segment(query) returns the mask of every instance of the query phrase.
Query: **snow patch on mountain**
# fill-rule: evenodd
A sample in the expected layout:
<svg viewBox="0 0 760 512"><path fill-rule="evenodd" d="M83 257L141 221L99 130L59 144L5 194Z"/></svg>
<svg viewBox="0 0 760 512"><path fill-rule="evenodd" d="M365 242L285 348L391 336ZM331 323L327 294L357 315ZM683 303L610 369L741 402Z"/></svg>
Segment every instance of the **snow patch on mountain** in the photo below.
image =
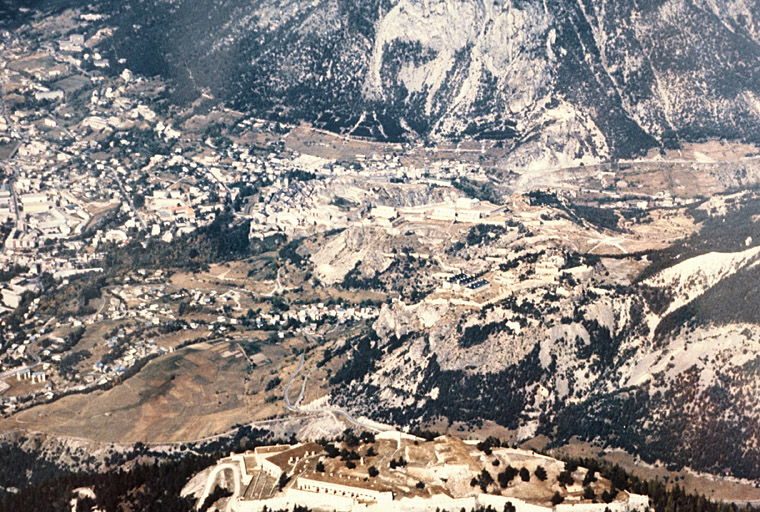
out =
<svg viewBox="0 0 760 512"><path fill-rule="evenodd" d="M712 385L717 374L724 368L736 368L760 356L760 348L753 338L760 333L757 325L733 325L728 328L724 326L718 327L711 326L698 328L671 339L667 345L626 363L621 372L623 387L641 385L657 376L664 376L664 382L671 382L690 368L695 367L700 371L699 387L703 390Z"/></svg>
<svg viewBox="0 0 760 512"><path fill-rule="evenodd" d="M664 270L645 281L646 285L661 288L666 288L672 292L674 297L670 305L664 314L668 314L687 304L726 277L757 260L760 250L760 246L737 253L725 253L713 252L692 258Z"/></svg>

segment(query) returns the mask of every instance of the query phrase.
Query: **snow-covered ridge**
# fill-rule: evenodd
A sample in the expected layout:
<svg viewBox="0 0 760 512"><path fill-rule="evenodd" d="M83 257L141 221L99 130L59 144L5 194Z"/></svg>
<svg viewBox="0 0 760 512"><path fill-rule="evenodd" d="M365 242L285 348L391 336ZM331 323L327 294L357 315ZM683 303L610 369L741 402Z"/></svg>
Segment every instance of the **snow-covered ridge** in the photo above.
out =
<svg viewBox="0 0 760 512"><path fill-rule="evenodd" d="M664 270L644 282L645 285L660 288L668 288L673 294L673 299L663 316L687 304L702 294L708 289L730 275L756 261L760 252L760 246L736 253L728 253L712 252L692 258Z"/></svg>

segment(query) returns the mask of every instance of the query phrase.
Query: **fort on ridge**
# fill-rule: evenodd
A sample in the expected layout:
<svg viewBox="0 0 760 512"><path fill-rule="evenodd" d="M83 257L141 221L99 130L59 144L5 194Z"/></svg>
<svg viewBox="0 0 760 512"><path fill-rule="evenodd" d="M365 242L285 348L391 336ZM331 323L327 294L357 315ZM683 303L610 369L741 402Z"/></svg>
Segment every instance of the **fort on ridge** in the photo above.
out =
<svg viewBox="0 0 760 512"><path fill-rule="evenodd" d="M259 447L254 450L221 459L206 477L198 504L202 504L214 488L221 474L235 486L226 510L233 512L259 512L266 507L270 510L287 509L300 505L316 510L335 511L457 511L489 506L499 511L514 508L515 512L623 512L649 509L649 498L614 489L610 481L582 467L568 467L562 461L527 450L503 447L491 442L464 441L448 435L429 440L398 432L385 432L378 434L346 435L340 443L305 443Z"/></svg>

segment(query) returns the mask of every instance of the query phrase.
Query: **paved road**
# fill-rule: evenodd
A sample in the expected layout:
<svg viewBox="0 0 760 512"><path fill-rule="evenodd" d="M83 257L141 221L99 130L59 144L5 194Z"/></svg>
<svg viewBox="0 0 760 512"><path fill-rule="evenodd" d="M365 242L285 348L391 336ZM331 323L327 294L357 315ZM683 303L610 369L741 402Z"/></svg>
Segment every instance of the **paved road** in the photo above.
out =
<svg viewBox="0 0 760 512"><path fill-rule="evenodd" d="M8 162L6 169L5 167L6 172L9 176L8 181L9 190L11 194L11 200L13 205L16 222L15 228L19 231L25 231L25 226L23 222L19 205L19 201L15 185L18 174L18 169L12 163L13 158L21 143L19 142L16 147L7 160Z"/></svg>
<svg viewBox="0 0 760 512"><path fill-rule="evenodd" d="M26 226L21 215L19 204L19 200L18 195L15 184L17 177L18 172L16 168L13 171L13 176L11 180L9 180L9 187L11 194L14 210L16 221L16 229L19 231L26 232Z"/></svg>
<svg viewBox="0 0 760 512"><path fill-rule="evenodd" d="M18 372L33 368L35 366L40 364L41 360L37 353L31 351L31 346L27 346L26 351L29 356L34 360L34 363L24 365L8 370L4 372L0 373L0 379L4 379L15 376Z"/></svg>
<svg viewBox="0 0 760 512"><path fill-rule="evenodd" d="M41 363L41 360L37 353L33 352L32 353L31 346L30 344L27 348L27 352L34 360L35 362L30 366L34 366L37 365Z"/></svg>
<svg viewBox="0 0 760 512"><path fill-rule="evenodd" d="M196 510L200 509L203 504L212 491L216 486L216 481L219 474L226 470L231 470L233 474L234 492L230 497L225 511L230 512L233 502L241 496L242 486L241 487L242 480L241 469L238 463L224 463L215 466L208 476L204 489L196 504Z"/></svg>
<svg viewBox="0 0 760 512"><path fill-rule="evenodd" d="M94 322L99 314L101 314L107 305L109 304L110 300L106 295L112 287L105 287L101 289L101 298L100 296L101 303L99 307L94 314L93 314L88 318Z"/></svg>
<svg viewBox="0 0 760 512"><path fill-rule="evenodd" d="M6 160L9 162L10 168L9 185L16 218L16 229L25 232L26 227L22 220L17 193L15 187L15 181L18 176L18 168L10 164L14 159L23 141L28 143L28 136L23 135L22 140L18 140L15 147ZM7 71L3 69L2 80L2 87L0 91L0 102L2 105L2 114L9 128L12 133L16 131L15 124L11 118L7 114L5 99L6 91Z"/></svg>
<svg viewBox="0 0 760 512"><path fill-rule="evenodd" d="M304 378L300 391L298 398L297 398L295 403L296 407L299 407L304 397L306 385L311 374L311 370Z"/></svg>
<svg viewBox="0 0 760 512"><path fill-rule="evenodd" d="M6 378L15 376L19 371L23 371L29 368L31 368L31 366L27 365L22 365L24 366L14 368L10 370L0 373L0 379L6 379Z"/></svg>
<svg viewBox="0 0 760 512"><path fill-rule="evenodd" d="M11 126L11 119L8 117L7 112L5 99L6 91L6 72L4 69L2 80L2 89L0 93L0 101L2 108L2 115L5 120L7 125Z"/></svg>

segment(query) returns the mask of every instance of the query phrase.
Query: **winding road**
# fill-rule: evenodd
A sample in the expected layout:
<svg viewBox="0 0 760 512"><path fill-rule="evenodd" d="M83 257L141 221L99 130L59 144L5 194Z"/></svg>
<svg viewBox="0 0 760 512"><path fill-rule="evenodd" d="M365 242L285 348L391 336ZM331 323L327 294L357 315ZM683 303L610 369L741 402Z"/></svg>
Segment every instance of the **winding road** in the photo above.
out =
<svg viewBox="0 0 760 512"><path fill-rule="evenodd" d="M305 410L300 408L299 404L303 397L306 385L306 378L303 382L300 393L295 406L291 403L289 395L293 381L304 367L304 354L299 355L299 366L289 379L286 385L284 395L286 406L289 411L308 414L330 414L343 416L346 421L361 429L377 432L382 432L382 429L372 425L365 424L357 420L349 413L341 408L333 407L327 407L316 409Z"/></svg>
<svg viewBox="0 0 760 512"><path fill-rule="evenodd" d="M289 396L290 390L292 383L298 374L303 368L305 359L303 352L299 357L299 365L295 372L291 376L288 381L285 388L284 394L284 398L286 403L286 407L292 412L298 412L298 409L291 404ZM302 396L298 399L302 398ZM305 388L305 382L304 385Z"/></svg>
<svg viewBox="0 0 760 512"><path fill-rule="evenodd" d="M210 473L208 477L202 493L197 502L196 510L200 509L206 499L211 493L216 486L216 481L220 473L227 470L231 470L233 474L234 492L227 502L226 512L230 512L233 503L241 494L241 484L242 478L240 465L236 463L224 463L216 466Z"/></svg>
<svg viewBox="0 0 760 512"><path fill-rule="evenodd" d="M29 356L34 360L34 363L22 365L22 366L13 368L0 373L0 380L8 378L14 376L19 372L24 371L38 365L42 362L40 358L37 353L31 351L31 346L27 346L26 351Z"/></svg>

